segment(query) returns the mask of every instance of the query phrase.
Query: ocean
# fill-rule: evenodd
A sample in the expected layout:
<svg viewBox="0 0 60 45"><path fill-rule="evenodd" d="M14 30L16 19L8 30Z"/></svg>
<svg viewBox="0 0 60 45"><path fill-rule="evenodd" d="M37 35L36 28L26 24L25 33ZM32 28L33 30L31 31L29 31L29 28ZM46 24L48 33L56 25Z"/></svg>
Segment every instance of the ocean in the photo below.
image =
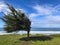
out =
<svg viewBox="0 0 60 45"><path fill-rule="evenodd" d="M60 31L60 28L31 28L31 31Z"/></svg>
<svg viewBox="0 0 60 45"><path fill-rule="evenodd" d="M30 34L43 34L47 35L54 34L60 34L60 28L31 28ZM15 34L13 33L20 34L27 34L27 32L25 31L20 31L16 33L17 32L7 33L6 34L6 30L5 32L3 28L0 28L0 35L9 34Z"/></svg>
<svg viewBox="0 0 60 45"><path fill-rule="evenodd" d="M60 28L31 28L31 31L60 31ZM4 29L2 28L0 28L0 31L4 31Z"/></svg>
<svg viewBox="0 0 60 45"><path fill-rule="evenodd" d="M1 28L0 27L0 31L3 31L5 29Z"/></svg>

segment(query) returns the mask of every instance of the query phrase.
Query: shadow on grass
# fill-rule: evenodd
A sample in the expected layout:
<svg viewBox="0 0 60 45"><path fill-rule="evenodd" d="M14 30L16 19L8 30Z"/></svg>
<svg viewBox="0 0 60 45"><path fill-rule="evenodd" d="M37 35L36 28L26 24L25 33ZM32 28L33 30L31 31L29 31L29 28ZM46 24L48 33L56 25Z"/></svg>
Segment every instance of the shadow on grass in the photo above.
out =
<svg viewBox="0 0 60 45"><path fill-rule="evenodd" d="M50 36L31 36L33 37L28 37L30 38L26 37L20 38L20 40L24 41L28 41L32 40L33 41L39 41L37 40L41 41L50 40L53 38Z"/></svg>

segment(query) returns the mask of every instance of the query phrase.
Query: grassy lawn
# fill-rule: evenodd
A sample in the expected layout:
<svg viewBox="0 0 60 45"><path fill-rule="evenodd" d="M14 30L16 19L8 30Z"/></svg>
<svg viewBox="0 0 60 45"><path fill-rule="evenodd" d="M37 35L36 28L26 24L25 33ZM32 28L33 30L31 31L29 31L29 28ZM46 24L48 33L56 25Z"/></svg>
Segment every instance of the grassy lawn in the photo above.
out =
<svg viewBox="0 0 60 45"><path fill-rule="evenodd" d="M60 35L54 35L46 36L38 34L36 35L30 35L29 39L28 37L27 39L27 35L23 35L15 34L12 34L8 35L0 35L0 45L60 45Z"/></svg>

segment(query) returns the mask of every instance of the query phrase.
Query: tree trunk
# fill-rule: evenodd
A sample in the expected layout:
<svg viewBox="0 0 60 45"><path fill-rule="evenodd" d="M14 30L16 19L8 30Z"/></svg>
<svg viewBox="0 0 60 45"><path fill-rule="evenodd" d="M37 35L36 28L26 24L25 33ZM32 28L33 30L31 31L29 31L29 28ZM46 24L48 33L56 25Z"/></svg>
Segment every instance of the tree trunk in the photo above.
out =
<svg viewBox="0 0 60 45"><path fill-rule="evenodd" d="M30 31L28 29L27 34L28 39L29 37L29 33Z"/></svg>

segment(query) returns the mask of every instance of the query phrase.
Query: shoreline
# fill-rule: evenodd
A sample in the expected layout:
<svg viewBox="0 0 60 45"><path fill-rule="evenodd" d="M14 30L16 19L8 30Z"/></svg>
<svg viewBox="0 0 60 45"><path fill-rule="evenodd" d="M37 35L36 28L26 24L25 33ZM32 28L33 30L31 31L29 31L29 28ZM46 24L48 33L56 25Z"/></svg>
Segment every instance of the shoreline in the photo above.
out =
<svg viewBox="0 0 60 45"><path fill-rule="evenodd" d="M54 34L60 34L60 31L30 31L30 34L34 35L37 34L49 35ZM14 32L10 33L6 33L6 31L0 31L0 35L4 35L11 34L27 34L27 32L25 31Z"/></svg>

